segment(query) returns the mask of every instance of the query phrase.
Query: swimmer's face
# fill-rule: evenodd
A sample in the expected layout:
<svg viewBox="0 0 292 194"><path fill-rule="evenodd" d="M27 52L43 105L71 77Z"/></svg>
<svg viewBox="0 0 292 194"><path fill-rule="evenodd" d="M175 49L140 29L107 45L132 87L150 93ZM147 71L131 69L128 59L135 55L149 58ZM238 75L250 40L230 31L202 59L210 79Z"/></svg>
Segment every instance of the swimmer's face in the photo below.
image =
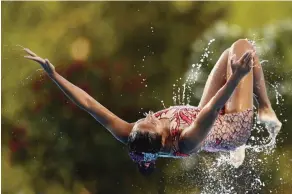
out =
<svg viewBox="0 0 292 194"><path fill-rule="evenodd" d="M158 152L159 152L163 145L162 144L163 125L162 125L161 121L154 116L153 113L149 113L145 118L138 121L137 121L128 137L128 144L129 152L134 153L142 154L145 153L150 153L154 154Z"/></svg>

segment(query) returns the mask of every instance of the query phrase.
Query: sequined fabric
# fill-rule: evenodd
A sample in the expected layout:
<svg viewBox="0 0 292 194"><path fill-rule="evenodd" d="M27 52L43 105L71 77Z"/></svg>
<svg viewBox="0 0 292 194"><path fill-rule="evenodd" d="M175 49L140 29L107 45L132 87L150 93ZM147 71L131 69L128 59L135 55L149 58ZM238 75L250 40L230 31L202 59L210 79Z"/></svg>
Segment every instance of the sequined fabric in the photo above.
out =
<svg viewBox="0 0 292 194"><path fill-rule="evenodd" d="M249 109L242 112L232 113L225 114L224 111L221 111L214 123L214 124L208 135L205 139L201 144L201 150L212 152L223 151L230 151L246 143L250 136L251 132L253 117L253 109ZM154 113L157 118L169 118L171 123L170 127L170 131L173 141L173 149L171 154L177 156L187 156L179 152L178 145L178 141L180 134L182 130L189 126L196 118L200 111L200 109L196 107L190 106L174 106L167 109Z"/></svg>
<svg viewBox="0 0 292 194"><path fill-rule="evenodd" d="M253 117L253 109L248 109L242 112L219 115L206 139L203 142L201 146L201 150L212 152L221 151L230 151L246 143L251 134L252 125Z"/></svg>

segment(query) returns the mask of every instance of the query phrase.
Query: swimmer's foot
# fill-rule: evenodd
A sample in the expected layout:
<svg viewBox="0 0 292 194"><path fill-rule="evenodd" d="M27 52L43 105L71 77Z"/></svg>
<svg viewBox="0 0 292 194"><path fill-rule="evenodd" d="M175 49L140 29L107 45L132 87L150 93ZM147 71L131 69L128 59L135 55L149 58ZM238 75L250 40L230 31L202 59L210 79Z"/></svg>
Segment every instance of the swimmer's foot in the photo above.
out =
<svg viewBox="0 0 292 194"><path fill-rule="evenodd" d="M230 161L229 159L230 164L234 166L236 168L237 168L242 165L243 161L244 163L245 153L245 145L238 147L236 150L232 151L230 151Z"/></svg>
<svg viewBox="0 0 292 194"><path fill-rule="evenodd" d="M280 130L282 126L282 124L278 119L274 111L271 107L267 108L260 108L258 112L258 115L257 120L261 123L265 124L268 131L271 137L272 138L276 138L276 137Z"/></svg>

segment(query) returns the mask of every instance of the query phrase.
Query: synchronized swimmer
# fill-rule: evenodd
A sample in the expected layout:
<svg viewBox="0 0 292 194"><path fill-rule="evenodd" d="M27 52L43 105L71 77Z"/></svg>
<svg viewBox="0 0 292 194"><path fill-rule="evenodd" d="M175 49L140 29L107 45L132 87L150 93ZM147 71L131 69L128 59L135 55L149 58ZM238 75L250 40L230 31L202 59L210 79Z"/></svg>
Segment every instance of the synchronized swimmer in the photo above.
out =
<svg viewBox="0 0 292 194"><path fill-rule="evenodd" d="M54 67L47 59L43 59L28 49L24 48L27 54L26 58L36 61L41 65L48 75L57 85L74 103L94 117L97 121L110 131L113 136L120 141L128 146L130 158L137 164L140 171L145 174L149 174L155 169L155 161L160 157L165 157L180 158L187 157L202 150L212 152L219 152L217 151L229 152L235 166L241 165L244 160L245 154L245 145L250 136L253 123L253 94L257 95L257 100L259 104L258 113L258 120L268 126L267 128L270 134L277 135L281 128L282 124L278 119L272 107L269 99L267 95L263 71L254 47L248 40L241 39L233 43L231 47L224 51L212 70L206 83L200 102L198 106L173 106L155 113L151 112L141 119L134 123L129 123L123 120L111 112L82 90L68 81L56 72Z"/></svg>

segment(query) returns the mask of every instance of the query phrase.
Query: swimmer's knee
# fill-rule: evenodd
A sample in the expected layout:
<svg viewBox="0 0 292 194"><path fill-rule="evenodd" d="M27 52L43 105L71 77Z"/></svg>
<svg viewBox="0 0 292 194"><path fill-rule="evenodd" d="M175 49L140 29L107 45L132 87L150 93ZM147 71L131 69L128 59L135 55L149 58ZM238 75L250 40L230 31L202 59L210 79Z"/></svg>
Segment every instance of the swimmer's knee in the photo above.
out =
<svg viewBox="0 0 292 194"><path fill-rule="evenodd" d="M230 48L229 48L225 49L225 51L223 53L223 54L228 56L230 52Z"/></svg>
<svg viewBox="0 0 292 194"><path fill-rule="evenodd" d="M246 39L239 39L233 43L231 47L231 48L235 49L233 48L237 48L239 47L244 48L250 50L255 50L255 49L251 42Z"/></svg>

